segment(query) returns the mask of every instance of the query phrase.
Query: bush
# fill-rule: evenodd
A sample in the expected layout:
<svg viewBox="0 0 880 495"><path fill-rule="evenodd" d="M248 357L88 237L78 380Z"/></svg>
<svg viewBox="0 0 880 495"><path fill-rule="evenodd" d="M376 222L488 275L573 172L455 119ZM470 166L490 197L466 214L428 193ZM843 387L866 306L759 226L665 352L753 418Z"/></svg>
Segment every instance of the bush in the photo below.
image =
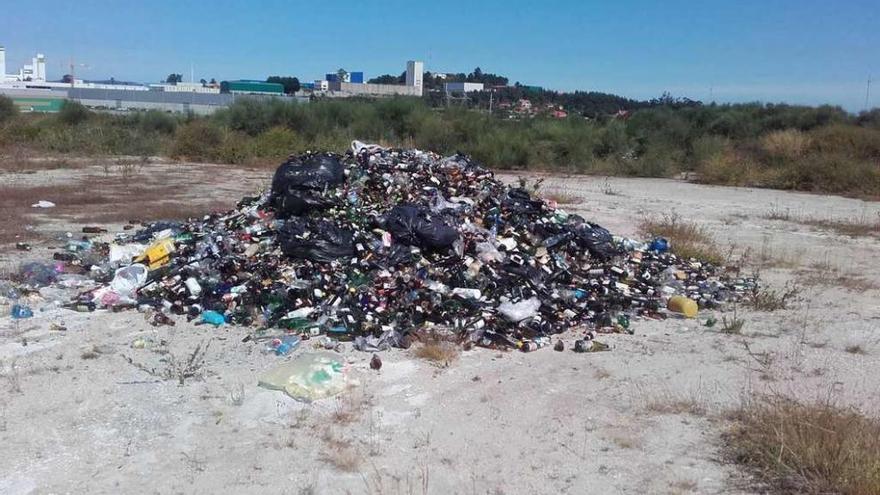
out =
<svg viewBox="0 0 880 495"><path fill-rule="evenodd" d="M193 120L178 128L171 149L171 156L177 158L184 158L192 160L209 160L215 157L220 146L223 142L223 134L220 128L204 120Z"/></svg>
<svg viewBox="0 0 880 495"><path fill-rule="evenodd" d="M810 144L810 138L807 134L795 129L785 129L787 130L773 131L763 136L761 140L761 145L764 151L772 158L789 159L794 159L802 157L806 152Z"/></svg>
<svg viewBox="0 0 880 495"><path fill-rule="evenodd" d="M91 112L84 106L78 102L71 100L65 100L62 105L57 117L60 122L67 125L77 125L89 119Z"/></svg>
<svg viewBox="0 0 880 495"><path fill-rule="evenodd" d="M306 147L306 143L293 131L284 127L273 127L255 138L253 144L253 152L256 157L264 158L268 158L279 161L285 159L288 155L305 151Z"/></svg>
<svg viewBox="0 0 880 495"><path fill-rule="evenodd" d="M774 177L766 182L765 186L769 187L839 194L852 194L862 196L880 196L880 168L877 164L843 155L837 154L812 154L799 161L790 163L777 171Z"/></svg>
<svg viewBox="0 0 880 495"><path fill-rule="evenodd" d="M811 134L812 150L821 153L843 154L854 158L869 159L880 159L880 129L874 129L849 125L837 124L813 130Z"/></svg>
<svg viewBox="0 0 880 495"><path fill-rule="evenodd" d="M149 110L141 115L140 124L141 128L147 132L157 132L157 133L170 135L174 133L177 127L177 119L173 116L167 113L156 110Z"/></svg>
<svg viewBox="0 0 880 495"><path fill-rule="evenodd" d="M729 150L722 153L714 155L698 164L696 169L699 175L699 181L704 183L741 186L748 185L759 185L755 180L757 166L751 160L739 157L736 152Z"/></svg>
<svg viewBox="0 0 880 495"><path fill-rule="evenodd" d="M2 123L12 119L18 114L18 109L14 103L12 99L4 95L0 95L0 123Z"/></svg>

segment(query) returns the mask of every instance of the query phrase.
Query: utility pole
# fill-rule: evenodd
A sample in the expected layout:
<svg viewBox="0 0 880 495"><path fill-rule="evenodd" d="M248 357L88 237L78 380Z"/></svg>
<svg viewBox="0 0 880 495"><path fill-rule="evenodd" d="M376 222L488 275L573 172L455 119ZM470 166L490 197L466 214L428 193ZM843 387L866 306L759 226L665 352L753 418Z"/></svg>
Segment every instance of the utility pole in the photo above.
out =
<svg viewBox="0 0 880 495"><path fill-rule="evenodd" d="M493 106L494 89L490 89L490 97L489 108L489 112L490 116L492 114Z"/></svg>
<svg viewBox="0 0 880 495"><path fill-rule="evenodd" d="M871 84L872 80L871 81L871 76L869 75L867 80L865 97L864 110L866 111L868 110L870 89Z"/></svg>

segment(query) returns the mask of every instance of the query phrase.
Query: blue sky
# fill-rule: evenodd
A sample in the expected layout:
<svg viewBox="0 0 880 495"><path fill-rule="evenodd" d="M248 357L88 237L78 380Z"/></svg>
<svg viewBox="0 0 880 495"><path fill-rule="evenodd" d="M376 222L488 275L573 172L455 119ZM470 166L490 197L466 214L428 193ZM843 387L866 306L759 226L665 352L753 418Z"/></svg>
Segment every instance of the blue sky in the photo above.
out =
<svg viewBox="0 0 880 495"><path fill-rule="evenodd" d="M9 73L38 51L47 54L49 78L61 78L71 57L90 66L76 74L91 79L156 81L173 71L189 76L192 63L196 79L264 78L268 75L294 75L308 81L341 67L365 71L367 76L402 72L406 59L422 59L431 71L468 72L478 65L485 71L507 75L513 81L561 90L596 90L638 98L653 98L664 91L706 101L764 101L814 104L832 103L856 112L864 107L866 79L874 75L869 106L880 106L880 1L746 0L725 2L703 1L490 1L421 3L414 1L356 2L346 0L295 2L259 0L172 1L15 0L6 2L0 15L0 44L6 46Z"/></svg>

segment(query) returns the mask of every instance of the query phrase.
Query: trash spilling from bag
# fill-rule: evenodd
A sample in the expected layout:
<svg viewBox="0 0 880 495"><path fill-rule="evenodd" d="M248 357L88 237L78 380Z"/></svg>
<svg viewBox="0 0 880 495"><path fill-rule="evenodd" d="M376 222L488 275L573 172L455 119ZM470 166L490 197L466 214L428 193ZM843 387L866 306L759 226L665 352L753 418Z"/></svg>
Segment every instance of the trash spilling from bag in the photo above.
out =
<svg viewBox="0 0 880 495"><path fill-rule="evenodd" d="M134 233L119 233L114 243L69 240L68 250L55 253L56 264L25 264L20 278L33 288L70 281L81 292L64 306L77 311L138 308L180 315L223 331L240 326L254 342L275 339L276 354L285 355L299 344L280 337L297 334L302 340L326 335L325 349L339 349L339 342L352 342L355 348L370 352L409 345L410 339L426 331L440 331L465 345L530 350L546 347L551 336L575 328L585 333L572 350L591 353L609 348L593 339L597 333L633 333L632 320L695 316L698 309L715 308L737 298L756 283L701 260L679 258L665 238L642 242L620 237L577 214L571 214L517 186L504 184L473 159L460 154L444 158L428 151L388 149L355 141L347 154L311 153L292 157L277 169L268 192L241 199L233 210L183 222L155 222ZM309 397L315 394L285 369L288 378L272 377L265 382L285 389L291 396ZM83 278L93 281L91 287L81 284Z"/></svg>

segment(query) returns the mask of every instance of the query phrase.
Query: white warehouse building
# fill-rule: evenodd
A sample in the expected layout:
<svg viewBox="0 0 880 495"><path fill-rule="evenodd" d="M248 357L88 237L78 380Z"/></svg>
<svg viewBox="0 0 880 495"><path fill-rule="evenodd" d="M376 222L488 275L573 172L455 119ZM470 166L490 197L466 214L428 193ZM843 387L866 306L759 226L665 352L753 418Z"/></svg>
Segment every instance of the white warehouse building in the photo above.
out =
<svg viewBox="0 0 880 495"><path fill-rule="evenodd" d="M478 91L483 91L484 87L483 83L463 82L448 82L444 84L444 88L446 93L466 93Z"/></svg>

